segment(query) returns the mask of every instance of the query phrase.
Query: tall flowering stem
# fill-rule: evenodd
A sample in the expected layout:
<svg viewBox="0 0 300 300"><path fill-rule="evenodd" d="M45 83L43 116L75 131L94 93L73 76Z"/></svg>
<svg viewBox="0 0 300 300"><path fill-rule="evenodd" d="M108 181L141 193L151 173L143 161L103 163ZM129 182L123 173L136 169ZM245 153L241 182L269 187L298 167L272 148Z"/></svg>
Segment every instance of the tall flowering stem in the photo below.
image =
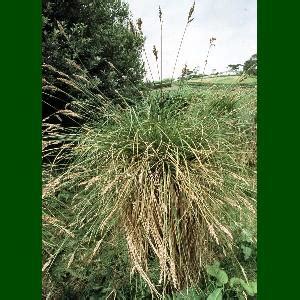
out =
<svg viewBox="0 0 300 300"><path fill-rule="evenodd" d="M209 55L212 47L216 46L215 45L216 38L212 37L211 37L209 42L209 46L205 61L204 60L204 65L201 81L202 81L205 74L205 72L208 60Z"/></svg>
<svg viewBox="0 0 300 300"><path fill-rule="evenodd" d="M162 63L163 57L162 53L163 49L162 32L162 23L163 25L162 17L162 13L160 5L159 7L159 11L160 27L160 41L161 45L160 58L161 62L160 60L160 68L161 66L160 73L160 84L161 100L162 98Z"/></svg>
<svg viewBox="0 0 300 300"><path fill-rule="evenodd" d="M177 65L177 63L181 49L183 42L187 29L188 25L195 19L193 18L192 18L194 11L195 6L195 2L194 0L192 7L191 7L189 12L188 17L184 30L183 34L181 38L180 44L178 49L176 58L175 63L173 69L171 80L171 84L172 84L174 77L175 70Z"/></svg>

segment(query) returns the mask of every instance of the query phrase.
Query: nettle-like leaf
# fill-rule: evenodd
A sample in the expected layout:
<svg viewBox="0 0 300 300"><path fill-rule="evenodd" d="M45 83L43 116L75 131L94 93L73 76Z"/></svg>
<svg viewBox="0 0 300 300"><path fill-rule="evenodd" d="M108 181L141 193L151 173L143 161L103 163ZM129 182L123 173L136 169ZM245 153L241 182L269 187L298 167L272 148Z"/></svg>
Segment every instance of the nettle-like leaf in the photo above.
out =
<svg viewBox="0 0 300 300"><path fill-rule="evenodd" d="M242 293L239 293L237 294L238 300L247 300L247 298L246 294Z"/></svg>
<svg viewBox="0 0 300 300"><path fill-rule="evenodd" d="M244 285L242 285L246 292L249 296L253 296L257 294L257 282L255 281L251 281L247 284L246 282Z"/></svg>
<svg viewBox="0 0 300 300"><path fill-rule="evenodd" d="M241 235L241 241L243 242L252 243L253 241L253 239L251 234L248 230L244 229L243 228Z"/></svg>
<svg viewBox="0 0 300 300"><path fill-rule="evenodd" d="M212 265L207 266L206 270L209 275L214 276L217 274L218 270L220 270L220 263L217 261Z"/></svg>
<svg viewBox="0 0 300 300"><path fill-rule="evenodd" d="M242 245L241 248L243 252L244 256L244 259L247 260L251 257L252 252L252 248L248 247L244 245Z"/></svg>
<svg viewBox="0 0 300 300"><path fill-rule="evenodd" d="M237 285L241 285L241 281L243 281L242 279L235 277L234 277L230 279L229 284L231 288L232 288Z"/></svg>
<svg viewBox="0 0 300 300"><path fill-rule="evenodd" d="M222 286L228 282L228 277L227 273L223 270L220 269L220 264L219 262L215 262L213 265L207 266L206 270L209 275L215 278L216 278L218 287L219 286Z"/></svg>
<svg viewBox="0 0 300 300"><path fill-rule="evenodd" d="M222 300L222 288L218 288L214 290L207 298L207 300Z"/></svg>
<svg viewBox="0 0 300 300"><path fill-rule="evenodd" d="M220 286L221 286L227 283L228 281L228 277L225 271L221 270L220 269L216 277L217 281L217 285Z"/></svg>
<svg viewBox="0 0 300 300"><path fill-rule="evenodd" d="M187 300L189 299L198 300L202 299L195 289L191 288L180 292L176 293L171 296L167 295L167 297L166 298L171 300Z"/></svg>
<svg viewBox="0 0 300 300"><path fill-rule="evenodd" d="M257 293L257 282L255 281L249 281L247 284L244 280L240 278L238 278L234 277L230 279L229 284L232 288L241 286L247 294L247 295L252 296L256 295Z"/></svg>

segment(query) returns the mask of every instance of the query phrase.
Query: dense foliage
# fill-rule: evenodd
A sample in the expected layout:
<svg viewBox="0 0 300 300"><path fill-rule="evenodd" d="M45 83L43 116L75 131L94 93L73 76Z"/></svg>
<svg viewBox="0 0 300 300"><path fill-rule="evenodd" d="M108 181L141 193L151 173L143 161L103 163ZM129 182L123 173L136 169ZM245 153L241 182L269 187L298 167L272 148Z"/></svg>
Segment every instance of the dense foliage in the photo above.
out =
<svg viewBox="0 0 300 300"><path fill-rule="evenodd" d="M92 1L80 0L43 0L42 18L43 22L42 37L43 64L50 65L58 70L67 74L78 73L78 66L89 75L90 84L93 84L95 90L100 90L108 97L118 101L118 93L125 95L138 95L137 88L142 82L144 74L144 68L140 56L144 39L130 19L128 5L120 0L96 0ZM57 86L44 93L43 116L47 116L59 109L63 109L65 105L72 97L83 98L82 93L72 91L60 81L48 69L44 67L43 72L44 84ZM72 93L68 100L65 94L67 92Z"/></svg>

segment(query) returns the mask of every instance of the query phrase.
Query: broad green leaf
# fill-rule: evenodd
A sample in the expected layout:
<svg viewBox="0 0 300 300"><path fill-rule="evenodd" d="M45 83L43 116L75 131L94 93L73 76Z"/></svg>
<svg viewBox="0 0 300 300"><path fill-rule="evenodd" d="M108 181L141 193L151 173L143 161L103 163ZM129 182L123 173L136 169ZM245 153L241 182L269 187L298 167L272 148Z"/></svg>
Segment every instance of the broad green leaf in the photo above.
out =
<svg viewBox="0 0 300 300"><path fill-rule="evenodd" d="M228 277L225 271L221 270L220 268L220 264L219 262L215 262L214 264L207 267L206 269L208 274L211 276L215 277L217 281L217 285L220 286L221 286L227 283L228 281Z"/></svg>
<svg viewBox="0 0 300 300"><path fill-rule="evenodd" d="M255 294L257 294L257 282L255 281L251 281L250 280L249 285L252 289Z"/></svg>
<svg viewBox="0 0 300 300"><path fill-rule="evenodd" d="M223 285L227 283L228 281L228 277L225 271L221 270L219 270L216 276L218 286L219 285Z"/></svg>
<svg viewBox="0 0 300 300"><path fill-rule="evenodd" d="M206 270L208 274L209 275L215 277L216 277L216 275L218 271L218 269L217 269L213 266L208 266L206 269Z"/></svg>
<svg viewBox="0 0 300 300"><path fill-rule="evenodd" d="M172 295L173 296L169 298L167 297L168 299L179 300L199 300L201 299L200 296L195 289L191 288L189 289L187 289L180 292L178 292Z"/></svg>
<svg viewBox="0 0 300 300"><path fill-rule="evenodd" d="M207 300L222 300L222 288L218 288L216 289L208 296Z"/></svg>
<svg viewBox="0 0 300 300"><path fill-rule="evenodd" d="M220 264L217 260L213 265L210 265L206 267L206 269L207 273L211 276L216 277L218 272L220 269Z"/></svg>
<svg viewBox="0 0 300 300"><path fill-rule="evenodd" d="M244 280L240 278L234 277L230 279L229 283L230 287L234 287L236 285L240 285L245 284Z"/></svg>
<svg viewBox="0 0 300 300"><path fill-rule="evenodd" d="M253 241L251 233L246 230L247 229L243 229L241 235L241 240L244 242L252 243Z"/></svg>
<svg viewBox="0 0 300 300"><path fill-rule="evenodd" d="M237 293L237 296L239 300L247 300L246 296L243 296L245 295L241 293Z"/></svg>
<svg viewBox="0 0 300 300"><path fill-rule="evenodd" d="M249 282L248 284L243 281L241 284L244 289L249 296L254 296L257 292L257 285L256 281L254 282Z"/></svg>
<svg viewBox="0 0 300 300"><path fill-rule="evenodd" d="M245 260L249 259L252 253L252 248L242 245L241 247L244 255Z"/></svg>

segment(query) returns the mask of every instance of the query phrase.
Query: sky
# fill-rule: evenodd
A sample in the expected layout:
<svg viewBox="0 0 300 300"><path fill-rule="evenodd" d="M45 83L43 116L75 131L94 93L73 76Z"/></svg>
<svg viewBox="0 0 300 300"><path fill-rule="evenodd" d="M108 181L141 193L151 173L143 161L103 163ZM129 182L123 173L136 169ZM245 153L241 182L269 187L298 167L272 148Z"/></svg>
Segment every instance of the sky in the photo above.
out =
<svg viewBox="0 0 300 300"><path fill-rule="evenodd" d="M214 68L218 72L226 71L229 64L242 64L252 55L256 53L257 49L257 5L256 0L196 0L194 15L194 20L190 23L185 36L175 71L175 77L180 75L185 63L190 70L198 66L200 73L203 73L204 63L209 45L209 41L211 37L216 37L215 46L211 49L206 68L206 73L211 73ZM176 56L187 19L188 13L193 3L193 0L127 0L134 20L142 17L143 25L143 32L146 38L145 47L154 79L155 81L159 78L155 59L152 50L154 44L160 54L160 24L158 14L158 8L161 6L163 17L163 78L171 78ZM149 70L146 77L151 79Z"/></svg>

